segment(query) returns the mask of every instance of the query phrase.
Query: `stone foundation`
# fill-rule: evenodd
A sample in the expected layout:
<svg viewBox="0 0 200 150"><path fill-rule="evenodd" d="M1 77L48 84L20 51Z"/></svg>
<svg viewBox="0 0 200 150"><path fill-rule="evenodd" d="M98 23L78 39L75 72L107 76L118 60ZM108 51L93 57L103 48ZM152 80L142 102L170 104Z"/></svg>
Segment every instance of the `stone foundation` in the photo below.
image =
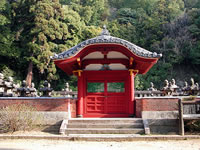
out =
<svg viewBox="0 0 200 150"><path fill-rule="evenodd" d="M148 97L150 98L146 97L148 98L136 98L135 101L135 106L136 104L135 111L136 109L135 114L135 116L139 118L142 117L142 112L145 111L178 111L178 98L176 97L159 97L161 98L155 97Z"/></svg>
<svg viewBox="0 0 200 150"><path fill-rule="evenodd" d="M51 97L1 97L0 100L0 108L15 104L25 104L30 105L36 108L37 112L33 112L33 113L42 114L41 116L43 116L42 121L41 123L44 124L50 124L48 125L55 124L65 119L74 118L76 117L76 99L73 99L61 97L57 98Z"/></svg>
<svg viewBox="0 0 200 150"><path fill-rule="evenodd" d="M178 134L178 128L179 130L178 121L178 111L143 111L142 114L142 119L147 120L149 127L151 135L152 134Z"/></svg>
<svg viewBox="0 0 200 150"><path fill-rule="evenodd" d="M136 117L140 117L147 122L147 125L150 131L150 134L178 134L178 128L179 130L178 121L178 97L145 97L143 98L136 98L135 101L136 107L136 111L135 113Z"/></svg>

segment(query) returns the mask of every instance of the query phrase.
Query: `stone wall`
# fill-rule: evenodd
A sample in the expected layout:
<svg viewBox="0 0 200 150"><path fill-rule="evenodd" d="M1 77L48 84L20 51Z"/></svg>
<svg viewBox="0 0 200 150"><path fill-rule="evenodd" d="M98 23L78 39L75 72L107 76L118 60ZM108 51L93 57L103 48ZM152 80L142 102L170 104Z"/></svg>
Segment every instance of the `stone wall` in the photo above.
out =
<svg viewBox="0 0 200 150"><path fill-rule="evenodd" d="M136 98L135 101L135 111L136 109L135 113L136 117L142 117L142 112L145 111L178 111L178 98L174 97L159 97L161 98L155 97L151 97L147 98Z"/></svg>
<svg viewBox="0 0 200 150"><path fill-rule="evenodd" d="M136 117L142 117L143 120L148 124L149 130L151 134L177 134L178 132L178 97L148 97L146 98L137 98L135 99L136 109Z"/></svg>
<svg viewBox="0 0 200 150"><path fill-rule="evenodd" d="M178 124L179 124L178 119L178 111L143 111L142 114L142 119L147 121L150 131L151 134L178 134L179 127Z"/></svg>
<svg viewBox="0 0 200 150"><path fill-rule="evenodd" d="M73 99L61 97L57 98L51 97L0 97L0 108L15 104L25 104L30 105L36 108L37 112L35 113L41 113L44 117L45 118L43 123L46 124L53 124L57 122L64 120L62 119L67 119L71 117L74 118L76 117L76 99Z"/></svg>

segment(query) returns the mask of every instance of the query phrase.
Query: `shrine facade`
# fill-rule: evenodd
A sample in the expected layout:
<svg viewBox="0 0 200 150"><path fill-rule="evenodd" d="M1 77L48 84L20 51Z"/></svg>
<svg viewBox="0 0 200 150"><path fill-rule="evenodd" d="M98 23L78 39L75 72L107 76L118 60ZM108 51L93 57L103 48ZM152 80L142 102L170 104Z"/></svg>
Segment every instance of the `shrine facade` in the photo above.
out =
<svg viewBox="0 0 200 150"><path fill-rule="evenodd" d="M59 54L55 54L53 58L55 64L61 69L69 75L73 74L77 76L78 80L78 90L77 113L77 117L130 117L135 116L136 109L135 105L134 96L134 79L137 74L144 74L148 72L151 67L155 64L162 55L148 51L125 40L115 37L111 36L107 29L105 27L101 34L94 38L84 41L68 50L63 52Z"/></svg>

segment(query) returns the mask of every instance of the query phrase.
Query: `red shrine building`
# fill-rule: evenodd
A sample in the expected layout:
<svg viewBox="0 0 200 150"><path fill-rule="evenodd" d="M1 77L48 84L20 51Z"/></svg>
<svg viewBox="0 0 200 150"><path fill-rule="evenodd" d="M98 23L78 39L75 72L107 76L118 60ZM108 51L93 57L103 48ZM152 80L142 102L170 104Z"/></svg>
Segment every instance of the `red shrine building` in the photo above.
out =
<svg viewBox="0 0 200 150"><path fill-rule="evenodd" d="M134 77L138 74L144 74L148 72L151 67L155 64L162 55L161 54L153 53L131 43L125 40L115 37L111 36L106 28L104 28L101 34L95 38L89 39L75 46L70 49L59 54L54 55L53 59L55 64L61 69L69 75L73 74L77 76L78 80L78 90L77 113L77 117L97 117L101 118L106 117L112 118L113 117L134 117L136 108L134 101Z"/></svg>

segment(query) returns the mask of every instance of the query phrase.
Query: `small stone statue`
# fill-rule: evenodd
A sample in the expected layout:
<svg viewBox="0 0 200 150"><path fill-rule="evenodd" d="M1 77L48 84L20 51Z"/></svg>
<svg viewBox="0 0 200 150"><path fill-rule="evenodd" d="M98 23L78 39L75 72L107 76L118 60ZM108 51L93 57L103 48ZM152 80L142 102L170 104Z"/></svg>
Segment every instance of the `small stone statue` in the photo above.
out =
<svg viewBox="0 0 200 150"><path fill-rule="evenodd" d="M20 84L18 82L17 84L13 84L14 88L16 88L16 89L20 87Z"/></svg>
<svg viewBox="0 0 200 150"><path fill-rule="evenodd" d="M2 97L4 92L4 76L1 72L0 74L0 97Z"/></svg>
<svg viewBox="0 0 200 150"><path fill-rule="evenodd" d="M189 87L187 81L186 82L185 80L184 85L182 89L183 90L188 90Z"/></svg>
<svg viewBox="0 0 200 150"><path fill-rule="evenodd" d="M194 84L196 85L196 90L195 88L196 92L196 95L199 95L200 93L199 84L198 83Z"/></svg>
<svg viewBox="0 0 200 150"><path fill-rule="evenodd" d="M178 87L176 84L176 83L175 79L172 79L171 84L171 88L173 89L177 89Z"/></svg>
<svg viewBox="0 0 200 150"><path fill-rule="evenodd" d="M196 85L193 78L191 78L191 84L189 92L189 95L198 95L199 91L199 86L197 82Z"/></svg>
<svg viewBox="0 0 200 150"><path fill-rule="evenodd" d="M70 83L66 82L64 90L63 88L62 91L64 91L64 95L67 97L72 97L71 92L72 94L72 91L69 86L69 84Z"/></svg>
<svg viewBox="0 0 200 150"><path fill-rule="evenodd" d="M179 88L176 84L176 83L175 79L172 79L170 89L172 91L171 95L176 96L178 95L178 92L177 92Z"/></svg>
<svg viewBox="0 0 200 150"><path fill-rule="evenodd" d="M31 83L31 88L29 88L31 98L32 97L37 97L38 96L37 91L35 87L35 84L33 83Z"/></svg>
<svg viewBox="0 0 200 150"><path fill-rule="evenodd" d="M7 97L12 97L13 95L13 94L12 90L14 86L13 85L13 78L12 77L8 77L8 80L6 81L4 81L5 86L4 91L4 96Z"/></svg>
<svg viewBox="0 0 200 150"><path fill-rule="evenodd" d="M162 90L165 96L166 95L178 95L177 91L179 87L176 85L176 83L175 79L171 79L173 80L170 82L167 80L165 80L164 84L164 88L163 86Z"/></svg>
<svg viewBox="0 0 200 150"><path fill-rule="evenodd" d="M4 80L3 81L4 77L4 76L1 72L0 74L0 85L2 85Z"/></svg>
<svg viewBox="0 0 200 150"><path fill-rule="evenodd" d="M172 82L170 80L168 88L166 91L167 91L167 95L168 95L172 96L173 90L172 86Z"/></svg>
<svg viewBox="0 0 200 150"><path fill-rule="evenodd" d="M69 84L70 83L66 82L65 87L65 91L69 91L70 89L69 88Z"/></svg>
<svg viewBox="0 0 200 150"><path fill-rule="evenodd" d="M167 79L166 81L165 79L164 84L163 90L168 90L169 88L169 83Z"/></svg>
<svg viewBox="0 0 200 150"><path fill-rule="evenodd" d="M170 93L170 84L167 79L164 81L164 86L161 90L161 92L162 90L164 95L169 95Z"/></svg>
<svg viewBox="0 0 200 150"><path fill-rule="evenodd" d="M65 96L67 97L71 97L70 92L71 94L70 90L68 81L67 83L66 81L65 87L66 88L61 90L65 92Z"/></svg>
<svg viewBox="0 0 200 150"><path fill-rule="evenodd" d="M105 35L110 36L110 34L108 30L107 29L106 25L104 25L103 28L101 35Z"/></svg>
<svg viewBox="0 0 200 150"><path fill-rule="evenodd" d="M20 89L20 84L18 82L17 84L13 84L13 93L14 95L12 96L19 96L19 94L17 90L19 87Z"/></svg>
<svg viewBox="0 0 200 150"><path fill-rule="evenodd" d="M150 82L150 88L148 88L148 91L157 91L156 87L155 89L154 86L153 82Z"/></svg>
<svg viewBox="0 0 200 150"><path fill-rule="evenodd" d="M44 87L42 88L40 88L41 93L42 91L42 96L45 97L50 97L51 95L52 90L54 90L49 86L51 86L50 83L47 83L49 82L45 80L44 85L43 83Z"/></svg>
<svg viewBox="0 0 200 150"><path fill-rule="evenodd" d="M24 79L22 82L22 87L17 89L18 94L19 92L19 97L27 97L29 93L29 90L26 86L26 82Z"/></svg>
<svg viewBox="0 0 200 150"><path fill-rule="evenodd" d="M199 84L197 83L196 82L195 87L196 85L195 90L199 90Z"/></svg>
<svg viewBox="0 0 200 150"><path fill-rule="evenodd" d="M191 78L191 83L190 90L194 90L196 86L194 82L194 80L195 79Z"/></svg>
<svg viewBox="0 0 200 150"><path fill-rule="evenodd" d="M190 87L189 87L187 82L185 80L184 85L182 89L183 95L188 95L188 93L190 89Z"/></svg>

